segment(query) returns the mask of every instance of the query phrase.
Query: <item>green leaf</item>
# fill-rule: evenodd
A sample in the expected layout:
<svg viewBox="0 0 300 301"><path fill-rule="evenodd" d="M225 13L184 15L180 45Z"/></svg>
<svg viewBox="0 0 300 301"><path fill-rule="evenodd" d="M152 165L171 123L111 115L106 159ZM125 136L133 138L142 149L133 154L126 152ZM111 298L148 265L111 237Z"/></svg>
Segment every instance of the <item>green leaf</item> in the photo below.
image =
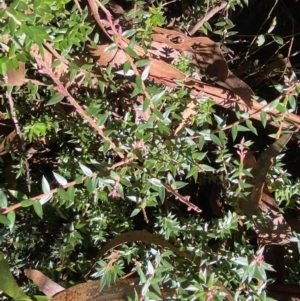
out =
<svg viewBox="0 0 300 301"><path fill-rule="evenodd" d="M176 189L180 189L186 186L187 184L188 186L188 183L180 181L176 181L175 184Z"/></svg>
<svg viewBox="0 0 300 301"><path fill-rule="evenodd" d="M6 208L7 206L7 200L6 196L2 190L0 190L0 208Z"/></svg>
<svg viewBox="0 0 300 301"><path fill-rule="evenodd" d="M7 64L5 63L1 63L0 65L0 69L1 75L5 76L7 73Z"/></svg>
<svg viewBox="0 0 300 301"><path fill-rule="evenodd" d="M158 187L157 192L158 190L159 197L162 203L164 203L165 199L165 187L161 186L162 187Z"/></svg>
<svg viewBox="0 0 300 301"><path fill-rule="evenodd" d="M294 111L295 111L297 103L295 97L293 95L289 95L288 97L288 101L290 106L293 112Z"/></svg>
<svg viewBox="0 0 300 301"><path fill-rule="evenodd" d="M251 120L246 120L246 124L249 129L255 134L258 135L257 132L256 128L253 127L252 122Z"/></svg>
<svg viewBox="0 0 300 301"><path fill-rule="evenodd" d="M250 265L246 270L244 277L242 278L243 282L248 278L248 282L250 282L253 278L253 276L255 272L255 265Z"/></svg>
<svg viewBox="0 0 300 301"><path fill-rule="evenodd" d="M50 301L50 297L41 295L33 295L35 296L31 296L32 301Z"/></svg>
<svg viewBox="0 0 300 301"><path fill-rule="evenodd" d="M135 216L142 210L139 208L135 208L137 209L134 209L130 216L131 217Z"/></svg>
<svg viewBox="0 0 300 301"><path fill-rule="evenodd" d="M134 58L139 59L139 57L135 51L131 48L130 47L126 47L124 50L124 52L128 54L129 55Z"/></svg>
<svg viewBox="0 0 300 301"><path fill-rule="evenodd" d="M10 223L9 227L11 232L13 228L15 223L16 215L15 211L10 211L7 215L7 219L8 219Z"/></svg>
<svg viewBox="0 0 300 301"><path fill-rule="evenodd" d="M42 189L43 193L47 193L50 192L50 186L46 178L43 176L42 179Z"/></svg>
<svg viewBox="0 0 300 301"><path fill-rule="evenodd" d="M164 118L161 112L155 108L154 107L153 112L159 119L163 120Z"/></svg>
<svg viewBox="0 0 300 301"><path fill-rule="evenodd" d="M37 202L34 202L33 206L35 211L38 216L42 219L43 215L43 209L41 203L39 201L35 201Z"/></svg>
<svg viewBox="0 0 300 301"><path fill-rule="evenodd" d="M24 200L20 202L21 207L28 207L33 205L36 201L28 199L26 200Z"/></svg>
<svg viewBox="0 0 300 301"><path fill-rule="evenodd" d="M126 61L123 66L123 71L125 75L126 75L131 68L131 65L129 61Z"/></svg>
<svg viewBox="0 0 300 301"><path fill-rule="evenodd" d="M3 291L4 293L17 301L31 301L31 298L26 295L20 288L17 284L14 278L11 273L7 262L4 258L4 254L0 251L0 291Z"/></svg>
<svg viewBox="0 0 300 301"><path fill-rule="evenodd" d="M283 40L280 36L274 35L274 36L272 35L273 40L280 45L281 45L285 42Z"/></svg>
<svg viewBox="0 0 300 301"><path fill-rule="evenodd" d="M75 194L75 190L74 186L70 186L67 191L68 196L68 200L72 202L74 201Z"/></svg>
<svg viewBox="0 0 300 301"><path fill-rule="evenodd" d="M59 184L63 186L67 184L68 182L65 178L57 173L53 172L52 172L55 178Z"/></svg>
<svg viewBox="0 0 300 301"><path fill-rule="evenodd" d="M136 81L135 79L137 87L139 90L142 90L142 81L141 76L136 76Z"/></svg>
<svg viewBox="0 0 300 301"><path fill-rule="evenodd" d="M53 69L60 65L61 63L62 62L58 59L56 60L52 63L51 68Z"/></svg>
<svg viewBox="0 0 300 301"><path fill-rule="evenodd" d="M125 199L123 186L119 184L117 188L118 193L119 193L121 198L124 199Z"/></svg>
<svg viewBox="0 0 300 301"><path fill-rule="evenodd" d="M139 60L136 62L136 66L139 67L143 67L150 64L152 62L148 59L141 59L143 60Z"/></svg>
<svg viewBox="0 0 300 301"><path fill-rule="evenodd" d="M46 28L47 27L37 26L28 26L23 23L22 22L21 28L24 33L37 44L40 46L43 44L44 40L44 39L49 40L51 39L49 37L45 30Z"/></svg>
<svg viewBox="0 0 300 301"><path fill-rule="evenodd" d="M231 133L233 141L235 141L236 137L237 137L238 129L238 125L237 124L233 124L232 128L231 129Z"/></svg>
<svg viewBox="0 0 300 301"><path fill-rule="evenodd" d="M192 166L190 170L188 172L186 178L188 178L192 176L197 173L198 175L198 167L196 166Z"/></svg>
<svg viewBox="0 0 300 301"><path fill-rule="evenodd" d="M12 35L13 34L14 34L16 28L16 24L13 18L9 18L8 25L9 29Z"/></svg>
<svg viewBox="0 0 300 301"><path fill-rule="evenodd" d="M98 85L102 94L104 94L105 88L105 82L100 80L98 80Z"/></svg>
<svg viewBox="0 0 300 301"><path fill-rule="evenodd" d="M59 188L57 192L57 193L62 199L67 201L69 200L69 196L67 192L63 189Z"/></svg>
<svg viewBox="0 0 300 301"><path fill-rule="evenodd" d="M141 292L142 296L145 296L149 290L150 283L148 279L147 281L143 286Z"/></svg>
<svg viewBox="0 0 300 301"><path fill-rule="evenodd" d="M164 122L160 121L158 121L158 128L160 133L162 134L166 133L169 134L170 132L170 128L167 126L166 126ZM154 108L153 112L156 113L154 112L155 110Z"/></svg>
<svg viewBox="0 0 300 301"><path fill-rule="evenodd" d="M9 190L9 191L13 197L20 201L25 200L23 199L28 199L28 197L24 194L21 192L14 190Z"/></svg>
<svg viewBox="0 0 300 301"><path fill-rule="evenodd" d="M0 213L0 223L4 224L5 225L10 225L10 222L8 218L4 215L1 215ZM1 275L1 271L0 273Z"/></svg>
<svg viewBox="0 0 300 301"><path fill-rule="evenodd" d="M141 75L142 82L143 81L145 81L147 79L150 72L150 65L148 65L143 71Z"/></svg>
<svg viewBox="0 0 300 301"><path fill-rule="evenodd" d="M7 217L10 222L11 225L14 225L16 220L16 213L15 211L11 211L7 213Z"/></svg>
<svg viewBox="0 0 300 301"><path fill-rule="evenodd" d="M201 135L199 138L198 143L200 152L202 150L205 143L205 139L204 136Z"/></svg>
<svg viewBox="0 0 300 301"><path fill-rule="evenodd" d="M16 48L14 43L13 43L10 48L9 50L9 54L8 54L10 58L14 58L12 57L16 54L15 53ZM19 66L19 62L17 65L18 66L12 66L15 67Z"/></svg>
<svg viewBox="0 0 300 301"><path fill-rule="evenodd" d="M234 258L234 263L239 265L246 266L248 265L248 258L244 257L237 257L239 258Z"/></svg>
<svg viewBox="0 0 300 301"><path fill-rule="evenodd" d="M154 95L151 99L152 102L157 102L163 95L164 97L165 91L162 91Z"/></svg>
<svg viewBox="0 0 300 301"><path fill-rule="evenodd" d="M266 128L267 120L267 116L266 112L262 110L260 113L260 116L261 122L264 128L265 126Z"/></svg>
<svg viewBox="0 0 300 301"><path fill-rule="evenodd" d="M204 164L201 164L202 169L205 171L212 171L210 172L215 171L215 168L212 167Z"/></svg>
<svg viewBox="0 0 300 301"><path fill-rule="evenodd" d="M227 137L224 131L222 129L219 133L219 138L222 144L222 146L225 146L227 142Z"/></svg>
<svg viewBox="0 0 300 301"><path fill-rule="evenodd" d="M161 298L160 297L160 293L159 295L149 290L146 295L151 299L149 300L160 300Z"/></svg>
<svg viewBox="0 0 300 301"><path fill-rule="evenodd" d="M267 32L270 33L273 31L277 23L276 21L276 17L274 17L269 28Z"/></svg>
<svg viewBox="0 0 300 301"><path fill-rule="evenodd" d="M103 153L107 153L107 152L111 147L111 145L109 141L105 141L103 145L103 150L102 148Z"/></svg>
<svg viewBox="0 0 300 301"><path fill-rule="evenodd" d="M128 38L135 34L136 33L136 29L129 29L131 30L127 30L122 33L122 36Z"/></svg>
<svg viewBox="0 0 300 301"><path fill-rule="evenodd" d="M238 127L238 131L245 132L251 131L248 129L250 128L248 128L244 126L239 124Z"/></svg>
<svg viewBox="0 0 300 301"><path fill-rule="evenodd" d="M81 169L86 176L91 176L93 172L92 173L91 169L84 165L80 163L79 164L79 165Z"/></svg>
<svg viewBox="0 0 300 301"><path fill-rule="evenodd" d="M70 83L73 83L76 77L78 70L74 68L72 70L71 68L70 75Z"/></svg>
<svg viewBox="0 0 300 301"><path fill-rule="evenodd" d="M288 114L288 110L287 109L283 103L278 103L278 105L276 107L277 110L282 113Z"/></svg>
<svg viewBox="0 0 300 301"><path fill-rule="evenodd" d="M150 104L150 100L147 98L146 98L143 103L143 112L144 112L149 108Z"/></svg>
<svg viewBox="0 0 300 301"><path fill-rule="evenodd" d="M157 187L163 187L163 185L159 179L154 178L150 178L149 180L148 178L148 182L149 182L153 185Z"/></svg>
<svg viewBox="0 0 300 301"><path fill-rule="evenodd" d="M109 52L113 50L117 49L117 45L114 43L110 44L107 48L105 48L104 52L107 53L105 52Z"/></svg>
<svg viewBox="0 0 300 301"><path fill-rule="evenodd" d="M265 40L265 36L261 34L262 35L259 35L256 41L257 45L260 46L264 44Z"/></svg>
<svg viewBox="0 0 300 301"><path fill-rule="evenodd" d="M129 181L125 178L121 178L120 183L125 186L127 187L131 187L132 185L130 181Z"/></svg>
<svg viewBox="0 0 300 301"><path fill-rule="evenodd" d="M212 134L211 133L210 137L213 142L219 146L223 147L222 146L222 144L220 140L216 135Z"/></svg>
<svg viewBox="0 0 300 301"><path fill-rule="evenodd" d="M43 205L49 201L53 196L52 192L51 194L44 195L39 201L41 205Z"/></svg>
<svg viewBox="0 0 300 301"><path fill-rule="evenodd" d="M100 126L104 125L104 124L107 120L109 115L108 112L103 113L105 114L100 114L98 117L97 124Z"/></svg>
<svg viewBox="0 0 300 301"><path fill-rule="evenodd" d="M253 278L257 278L255 279L266 281L267 279L266 273L264 269L265 268L260 267L256 265L255 266L253 276Z"/></svg>
<svg viewBox="0 0 300 301"><path fill-rule="evenodd" d="M279 103L279 99L276 99L270 103L270 110L272 110L277 107L277 106ZM283 92L281 88L279 88L283 86L280 85L274 85L274 87L277 91L281 93Z"/></svg>
<svg viewBox="0 0 300 301"><path fill-rule="evenodd" d="M60 102L64 97L63 95L59 93L55 93L51 98L46 104L46 106L52 105Z"/></svg>

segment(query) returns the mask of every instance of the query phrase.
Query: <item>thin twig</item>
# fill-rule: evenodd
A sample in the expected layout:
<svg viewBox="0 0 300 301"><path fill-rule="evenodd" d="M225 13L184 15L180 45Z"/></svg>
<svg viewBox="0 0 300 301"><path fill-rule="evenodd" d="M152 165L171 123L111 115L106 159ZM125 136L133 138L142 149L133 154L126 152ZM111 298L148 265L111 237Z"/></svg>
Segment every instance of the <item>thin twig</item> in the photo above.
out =
<svg viewBox="0 0 300 301"><path fill-rule="evenodd" d="M98 25L109 39L112 41L113 41L112 37L110 36L104 27L101 21L100 16L98 12L98 7L96 3L96 0L88 0L88 3L91 10ZM110 13L101 2L98 2L98 4L102 10L106 15L106 16L110 16L111 15Z"/></svg>
<svg viewBox="0 0 300 301"><path fill-rule="evenodd" d="M216 13L225 8L228 4L228 2L224 1L218 5L213 8L200 20L196 23L192 29L188 32L191 36L195 34L203 25L206 22L213 17Z"/></svg>
<svg viewBox="0 0 300 301"><path fill-rule="evenodd" d="M281 77L283 77L288 67L288 64L290 61L291 52L294 41L294 19L293 19L290 17L292 21L292 36L290 42L290 44L287 57L287 62L286 62L284 70Z"/></svg>
<svg viewBox="0 0 300 301"><path fill-rule="evenodd" d="M21 148L24 155L26 152L25 145L23 136L20 129L19 124L15 110L14 105L14 103L10 92L7 92L6 95L7 98L9 103L11 116L12 120L13 120L17 135L19 139ZM31 192L30 173L29 165L26 156L24 159L24 163L26 171L26 179L28 191L29 193Z"/></svg>
<svg viewBox="0 0 300 301"><path fill-rule="evenodd" d="M61 187L53 189L46 193L30 198L31 200L38 201L47 196L53 196L53 194L57 193L58 189L66 189L79 183L76 182L78 181L72 181ZM109 167L105 168L105 170L109 171L110 170L114 170L118 167L126 165L130 163L134 158L129 158L131 159L126 159L115 164ZM1 209L0 210L0 214L6 214L17 209L21 207L21 203L18 203L11 206ZM82 177L82 181L86 180L86 179L95 177L98 175L98 171L91 174L91 175Z"/></svg>
<svg viewBox="0 0 300 301"><path fill-rule="evenodd" d="M106 15L107 20L111 28L114 35L116 35L119 48L123 50L127 47L124 46L125 41L122 38L122 36L120 32L118 32L113 21L112 22L112 18L111 14L100 1L96 0L88 0L89 5L92 12L97 23L104 32L109 36L107 32L105 30L99 15L97 3L102 10ZM124 51L124 55L125 54L127 59L130 63L131 67L137 77L140 75L138 70L134 63L132 58ZM150 107L153 108L154 106L150 96L146 89L144 82L142 81L141 85L143 91L145 95L150 101ZM109 38L113 41L111 37Z"/></svg>
<svg viewBox="0 0 300 301"><path fill-rule="evenodd" d="M172 0L167 2L166 1L163 5L162 3L162 7L164 7L172 3L177 2L177 0Z"/></svg>
<svg viewBox="0 0 300 301"><path fill-rule="evenodd" d="M42 70L40 70L40 73L44 73L50 76L51 79L55 82L56 86L56 90L61 94L68 99L68 100L75 108L78 113L92 126L105 141L109 142L110 145L113 150L118 154L120 158L124 159L124 155L119 151L118 151L116 146L111 140L111 139L106 136L103 131L91 117L86 114L82 108L72 96L69 92L67 88L63 85L58 77L54 74L52 70L43 60L39 55L35 56L37 62L41 67L42 65Z"/></svg>
<svg viewBox="0 0 300 301"><path fill-rule="evenodd" d="M278 3L278 0L275 0L275 2L270 11L267 17L262 24L259 29L257 33L251 42L245 55L245 59L247 59L249 55L250 51L251 50L252 50L253 43L254 44L257 40L259 35L258 34L269 19L271 16L271 15ZM260 50L262 49L258 47L258 49L256 50L257 52L259 48ZM253 56L253 53L252 54Z"/></svg>
<svg viewBox="0 0 300 301"><path fill-rule="evenodd" d="M194 209L193 210L199 213L203 211L197 206L190 202L187 197L183 196L177 192L177 190L173 188L168 184L164 183L162 183L162 184L167 191L169 192L177 199L181 202L188 206L188 210ZM143 168L143 167L137 165L133 163L130 163L130 165L134 168L142 171L145 172ZM152 175L148 173L149 177L153 177Z"/></svg>
<svg viewBox="0 0 300 301"><path fill-rule="evenodd" d="M53 47L53 43L46 42L42 44L53 56L54 57L58 59L64 64L68 67L69 67L69 61L62 56L61 55L61 54L56 51ZM91 78L93 78L97 79L97 75L93 73L90 71L85 70L78 66L79 67L79 71L85 75L87 75L86 74L91 76Z"/></svg>
<svg viewBox="0 0 300 301"><path fill-rule="evenodd" d="M79 0L74 0L75 3L77 7L79 12L82 13L83 11L78 1Z"/></svg>
<svg viewBox="0 0 300 301"><path fill-rule="evenodd" d="M148 220L147 214L145 208L141 208L142 213L143 213L144 220L148 225L149 222L149 218Z"/></svg>

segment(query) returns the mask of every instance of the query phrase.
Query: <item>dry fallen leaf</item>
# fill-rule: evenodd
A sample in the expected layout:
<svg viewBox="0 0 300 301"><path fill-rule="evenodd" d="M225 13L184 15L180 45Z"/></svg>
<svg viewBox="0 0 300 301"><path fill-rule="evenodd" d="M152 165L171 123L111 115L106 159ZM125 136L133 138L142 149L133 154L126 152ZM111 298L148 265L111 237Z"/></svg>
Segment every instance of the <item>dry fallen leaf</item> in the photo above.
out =
<svg viewBox="0 0 300 301"><path fill-rule="evenodd" d="M110 0L108 3L108 5L114 14L121 15L125 13L124 9L119 5L112 0Z"/></svg>
<svg viewBox="0 0 300 301"><path fill-rule="evenodd" d="M227 64L222 55L219 45L208 38L202 37L192 38L188 37L183 34L178 32L155 27L154 31L159 33L153 34L153 47L146 54L143 49L136 44L134 48L135 52L142 58L147 58L151 60L151 67L149 77L157 82L175 88L179 85L173 80L178 79L185 79L185 74L174 67L169 62L177 58L183 52L188 54L194 57L196 61L209 77L219 85L225 88L241 98L249 109L253 104L252 99L253 92L249 86L231 73L228 69ZM91 46L88 47L91 56L94 57L99 65L104 67L109 65L116 66L122 65L127 59L124 53L120 48L109 52L103 52L109 45L100 45L96 50ZM128 45L129 41L125 37L122 41L124 47ZM192 78L195 84L202 83ZM232 94L231 98L235 97Z"/></svg>
<svg viewBox="0 0 300 301"><path fill-rule="evenodd" d="M250 87L243 81L241 80L231 72L229 71L228 77L227 78L224 82L220 81L216 81L216 84L232 92L240 97L246 103L249 108L253 108L253 102L252 97L254 93Z"/></svg>
<svg viewBox="0 0 300 301"><path fill-rule="evenodd" d="M117 49L117 48L110 51L106 51L109 45L99 45L96 50L93 46L89 45L87 46L89 51L89 52L94 59L96 59L97 63L101 66L107 66L109 65L113 67L118 67L122 65L126 62L127 59L125 54L123 50Z"/></svg>
<svg viewBox="0 0 300 301"><path fill-rule="evenodd" d="M19 61L19 65L18 69L8 68L7 70L7 74L6 79L5 81L6 85L17 86L21 86L26 83L25 76L25 64L26 63Z"/></svg>
<svg viewBox="0 0 300 301"><path fill-rule="evenodd" d="M226 62L223 56L219 45L213 41L206 37L188 37L182 33L176 31L155 27L153 29L157 34L153 34L152 37L154 41L163 43L174 49L182 51L187 51L193 54L196 61L202 69L212 80L216 80L225 81L228 75L228 67Z"/></svg>

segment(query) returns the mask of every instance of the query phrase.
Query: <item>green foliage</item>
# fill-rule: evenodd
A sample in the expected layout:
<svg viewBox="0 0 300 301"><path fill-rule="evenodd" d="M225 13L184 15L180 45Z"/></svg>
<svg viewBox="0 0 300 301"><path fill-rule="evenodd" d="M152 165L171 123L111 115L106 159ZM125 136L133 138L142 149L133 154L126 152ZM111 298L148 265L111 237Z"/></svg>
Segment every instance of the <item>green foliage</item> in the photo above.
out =
<svg viewBox="0 0 300 301"><path fill-rule="evenodd" d="M262 125L253 122L251 114L237 106L232 114L216 105L214 99L204 94L191 100L191 88L170 89L153 82L150 77L151 59L142 57L136 50L136 44L149 51L153 26L165 27L174 16L170 17L164 1L159 4L136 3L140 9L131 8L115 22L120 34L131 40L123 50L127 55L125 63L117 67L112 64L105 68L96 66L86 46L107 43L86 6L80 11L72 1L28 0L1 4L0 12L1 30L0 72L3 77L1 88L1 111L6 120L12 121L12 110L15 114L21 129L23 147L5 144L1 150L6 157L0 161L2 173L0 196L0 242L7 261L0 260L0 289L7 295L18 300L29 300L13 280L7 262L14 274L25 267L36 267L47 272L53 280L67 279L68 285L81 281L100 248L118 234L135 229L147 229L194 256L200 265L189 264L185 259L155 245L148 247L138 243L119 246L118 256L107 255L100 260L92 276L100 278L101 287L114 282L132 269L139 276L144 300L158 300L162 286L176 290L179 300L224 300L224 293L218 288L217 281L221 281L235 296L237 300L272 300L266 296L265 288L271 281L266 273L272 269L263 259L262 252L252 240L254 222L243 215L238 202L249 197L251 168L244 165L243 156L248 150L261 152L281 134L281 126L287 116L296 110L299 91L297 74L291 71L282 77L276 77L268 82L274 96L266 100L256 97L265 106L259 113ZM229 63L233 51L230 47L240 42L232 12L247 9L248 1L230 1L224 12L205 22L199 31L222 43L222 50ZM295 209L299 202L299 179L294 179L285 171L284 156L276 157L266 179L267 187L274 195L280 210ZM273 40L278 48L288 41L275 33L276 21L269 18L268 29L264 28L248 41L247 48L238 64L249 61L252 67L256 65L255 53ZM197 1L176 21L181 30L188 30L218 1ZM173 64L188 77L192 76L206 80L189 56L182 54ZM27 82L19 86L3 85L10 70L18 70L20 62L25 62ZM58 55L48 65L53 74L44 66L39 65L32 49L34 43L45 60L50 46ZM216 191L223 203L224 211L219 217L207 209ZM279 112L271 118L279 132L269 132L265 140L259 137L270 121L268 113L275 108ZM106 54L119 47L117 34L113 33L114 41L105 49ZM290 264L290 280L299 281L296 270L294 274ZM194 112L187 119L184 114L192 103ZM23 289L30 295L37 293L33 287L27 286ZM193 211L188 202L200 208L204 214ZM14 110L9 106L6 94L13 98ZM293 238L299 246L299 234L295 232ZM79 107L69 104L72 96ZM133 26L129 27L126 18L131 18ZM300 251L293 249L295 259ZM3 133L1 143L8 136ZM94 121L97 126L91 126L90 120Z"/></svg>
<svg viewBox="0 0 300 301"><path fill-rule="evenodd" d="M1 270L0 277L0 290L17 301L31 301L31 298L26 295L17 284L15 280L11 274L9 267L6 260L4 258L4 254L0 252L0 272Z"/></svg>

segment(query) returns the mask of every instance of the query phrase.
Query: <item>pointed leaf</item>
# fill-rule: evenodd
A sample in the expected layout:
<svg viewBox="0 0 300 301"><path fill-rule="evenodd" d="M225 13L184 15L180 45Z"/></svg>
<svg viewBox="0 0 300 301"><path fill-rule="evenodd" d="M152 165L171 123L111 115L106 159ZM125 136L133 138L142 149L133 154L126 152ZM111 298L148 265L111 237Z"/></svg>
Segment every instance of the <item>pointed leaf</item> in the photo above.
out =
<svg viewBox="0 0 300 301"><path fill-rule="evenodd" d="M48 182L44 176L43 175L42 182L42 190L45 194L46 193L50 192L50 186Z"/></svg>
<svg viewBox="0 0 300 301"><path fill-rule="evenodd" d="M6 208L7 206L7 200L6 196L2 190L0 190L0 208Z"/></svg>
<svg viewBox="0 0 300 301"><path fill-rule="evenodd" d="M38 216L42 219L43 215L43 210L42 206L40 202L36 201L33 205L35 211Z"/></svg>
<svg viewBox="0 0 300 301"><path fill-rule="evenodd" d="M63 186L67 184L68 182L64 177L54 172L53 173L53 174L58 183Z"/></svg>
<svg viewBox="0 0 300 301"><path fill-rule="evenodd" d="M91 169L84 165L80 163L79 164L81 169L86 176L91 176L92 174L92 173Z"/></svg>

